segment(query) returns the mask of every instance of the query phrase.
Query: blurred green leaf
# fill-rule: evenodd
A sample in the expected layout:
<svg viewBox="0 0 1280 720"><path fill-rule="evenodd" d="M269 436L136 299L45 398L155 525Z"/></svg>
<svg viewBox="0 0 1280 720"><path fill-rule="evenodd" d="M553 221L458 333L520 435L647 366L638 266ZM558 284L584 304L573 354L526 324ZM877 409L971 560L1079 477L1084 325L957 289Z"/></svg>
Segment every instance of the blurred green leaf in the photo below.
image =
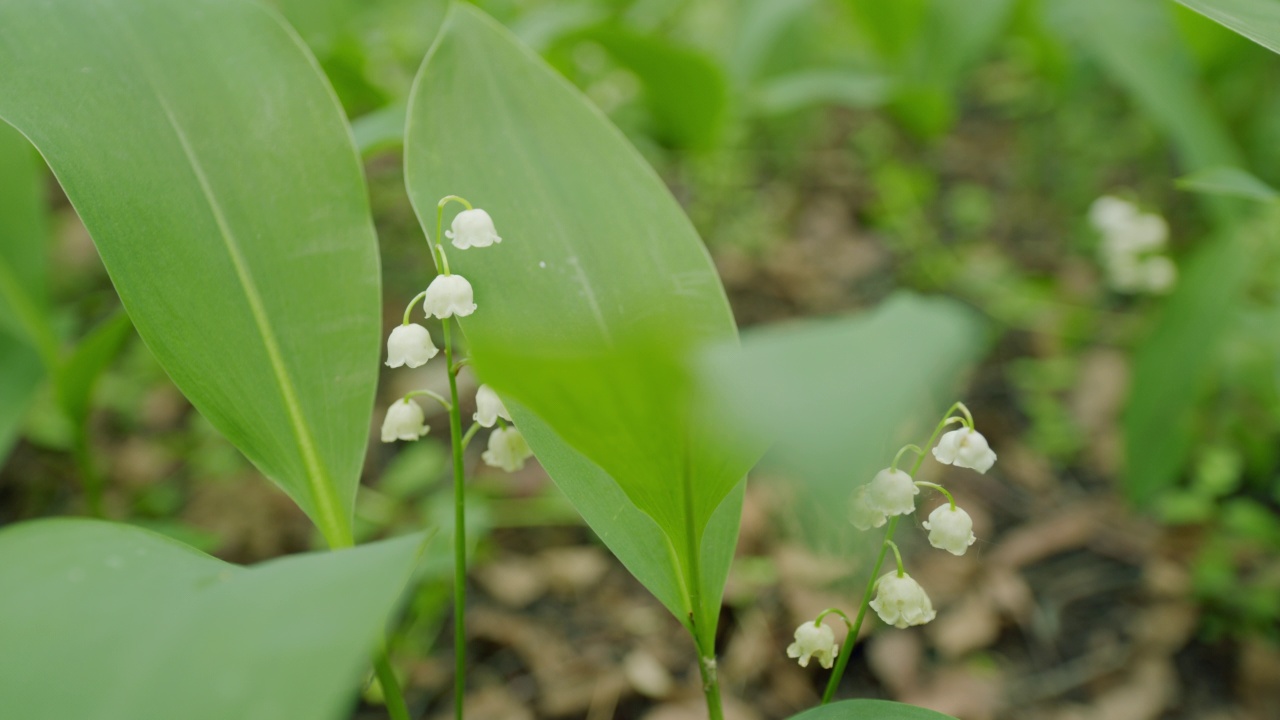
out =
<svg viewBox="0 0 1280 720"><path fill-rule="evenodd" d="M88 416L91 396L95 384L102 373L118 354L126 339L132 334L133 326L126 313L119 311L84 337L75 349L60 367L56 379L56 387L59 404L73 423L83 424Z"/></svg>
<svg viewBox="0 0 1280 720"><path fill-rule="evenodd" d="M849 700L829 704L806 711L792 717L791 720L956 720L953 717L934 711L906 704L880 700Z"/></svg>
<svg viewBox="0 0 1280 720"><path fill-rule="evenodd" d="M471 279L479 309L462 322L478 374L508 398L517 423L556 482L610 548L686 623L692 610L702 643L713 633L725 568L701 551L708 534L726 538L732 533L706 529L753 461L715 446L695 414L695 397L683 356L699 343L734 338L733 320L714 269L693 228L659 178L591 104L490 19L467 4L454 7L416 82L406 133L406 184L423 226L434 236L437 199L459 193L494 216L505 242L488 250L449 251L454 271ZM721 578L696 601L676 578ZM737 515L725 522L736 532Z"/></svg>
<svg viewBox="0 0 1280 720"><path fill-rule="evenodd" d="M353 138L360 154L366 158L403 147L406 108L403 103L395 103L357 118L352 123Z"/></svg>
<svg viewBox="0 0 1280 720"><path fill-rule="evenodd" d="M884 2L880 0L845 0L845 4L850 8L860 31L870 42L878 53L892 65L901 61L916 40L921 37L922 29L927 18L931 0L900 0L896 2Z"/></svg>
<svg viewBox="0 0 1280 720"><path fill-rule="evenodd" d="M0 119L0 330L28 343L40 353L44 362L51 367L56 363L58 346L48 318L47 283L47 258L49 233L44 183L44 168L31 144L16 130Z"/></svg>
<svg viewBox="0 0 1280 720"><path fill-rule="evenodd" d="M891 95L893 84L889 78L880 74L862 72L850 69L817 69L801 71L775 77L761 83L755 92L754 101L758 111L768 114L782 114L816 106L835 106L853 108L872 108L882 106Z"/></svg>
<svg viewBox="0 0 1280 720"><path fill-rule="evenodd" d="M25 342L18 341L6 333L0 331L0 467L2 467L21 429L23 420L45 374L40 358Z"/></svg>
<svg viewBox="0 0 1280 720"><path fill-rule="evenodd" d="M0 534L0 615L21 621L0 623L0 691L7 714L27 720L191 720L239 718L349 718L350 706L376 640L413 571L422 538L414 536L343 551L295 556L248 568L227 564L160 535L130 526L83 520L50 520L11 526Z"/></svg>
<svg viewBox="0 0 1280 720"><path fill-rule="evenodd" d="M1272 0L1176 0L1181 4L1235 31L1274 52L1280 53L1280 4Z"/></svg>
<svg viewBox="0 0 1280 720"><path fill-rule="evenodd" d="M58 3L0 0L0 117L19 127L41 150L89 229L138 333L192 403L309 513L333 544L349 543L352 504L367 439L379 355L379 263L362 172L340 109L307 51L271 11L243 0L73 0Z"/></svg>
<svg viewBox="0 0 1280 720"><path fill-rule="evenodd" d="M766 66L770 55L778 45L784 34L794 22L817 4L816 0L746 0L742 5L739 27L733 36L733 44L726 64L737 85L749 86Z"/></svg>
<svg viewBox="0 0 1280 720"><path fill-rule="evenodd" d="M1177 180L1177 186L1183 189L1197 192L1242 198L1269 203L1280 199L1280 194L1273 188L1246 171L1233 166L1214 166L1197 171Z"/></svg>
<svg viewBox="0 0 1280 720"><path fill-rule="evenodd" d="M744 337L741 351L728 347L709 351L702 366L704 379L729 407L728 416L736 419L736 430L774 443L765 461L799 480L805 532L816 545L833 550L849 550L856 535L845 519L850 492L888 464L902 443L923 441L937 419L932 415L959 399L954 395L960 375L986 347L985 325L975 313L950 300L900 294L870 312L846 318L799 322L752 331Z"/></svg>

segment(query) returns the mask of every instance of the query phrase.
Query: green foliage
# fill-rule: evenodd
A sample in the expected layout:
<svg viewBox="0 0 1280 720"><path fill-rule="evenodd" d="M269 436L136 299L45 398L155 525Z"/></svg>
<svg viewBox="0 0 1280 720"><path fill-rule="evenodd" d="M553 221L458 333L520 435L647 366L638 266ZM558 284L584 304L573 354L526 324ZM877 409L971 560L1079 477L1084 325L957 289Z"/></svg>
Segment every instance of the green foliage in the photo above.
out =
<svg viewBox="0 0 1280 720"><path fill-rule="evenodd" d="M1178 186L1182 189L1209 194L1243 198L1265 203L1272 203L1280 198L1280 194L1273 188L1246 171L1233 166L1215 166L1202 169L1178 180Z"/></svg>
<svg viewBox="0 0 1280 720"><path fill-rule="evenodd" d="M338 105L306 51L272 13L251 2L203 0L178 4L149 0L40 4L0 1L0 63L10 69L0 79L0 116L21 129L43 153L93 236L113 281L142 338L194 405L313 517L334 545L350 543L350 515L369 425L379 348L379 267L362 174Z"/></svg>
<svg viewBox="0 0 1280 720"><path fill-rule="evenodd" d="M950 716L922 708L895 702L879 700L848 700L818 707L793 716L791 720L956 720Z"/></svg>
<svg viewBox="0 0 1280 720"><path fill-rule="evenodd" d="M133 326L126 313L119 311L88 334L60 366L55 382L58 402L70 421L81 426L87 421L91 396L95 383L106 368L116 357L124 343L132 333Z"/></svg>
<svg viewBox="0 0 1280 720"><path fill-rule="evenodd" d="M437 199L456 192L488 211L505 232L503 244L485 252L451 252L452 269L472 280L480 310L462 322L478 374L513 401L515 419L557 483L607 543L684 622L693 610L702 639L709 641L723 583L699 593L702 575L723 576L719 562L702 557L708 523L754 460L711 444L683 358L699 343L734 338L734 324L717 277L692 227L659 179L611 125L573 89L480 12L460 4L453 9L420 74L410 105L406 145L406 185L423 226L434 236ZM638 544L656 537L642 529L657 524L662 542ZM636 536L608 531L619 524L638 529ZM672 577L684 578L678 590L672 587ZM611 493L619 502L600 504Z"/></svg>
<svg viewBox="0 0 1280 720"><path fill-rule="evenodd" d="M20 431L23 418L38 390L44 375L44 368L38 355L26 344L17 340L5 333L0 332L0 465L7 456Z"/></svg>
<svg viewBox="0 0 1280 720"><path fill-rule="evenodd" d="M412 572L422 539L415 536L338 552L296 556L248 568L228 564L156 534L129 526L78 520L29 522L0 532L0 615L22 621L0 624L0 690L8 714L30 720L75 718L144 720L254 718L337 718L345 715L373 644Z"/></svg>
<svg viewBox="0 0 1280 720"><path fill-rule="evenodd" d="M1181 4L1210 18L1275 52L1280 53L1280 5L1272 0L1176 0Z"/></svg>
<svg viewBox="0 0 1280 720"><path fill-rule="evenodd" d="M15 130L0 120L0 329L46 352L50 351L51 333L47 325L47 269L46 253L48 232L43 184L43 167L30 144Z"/></svg>

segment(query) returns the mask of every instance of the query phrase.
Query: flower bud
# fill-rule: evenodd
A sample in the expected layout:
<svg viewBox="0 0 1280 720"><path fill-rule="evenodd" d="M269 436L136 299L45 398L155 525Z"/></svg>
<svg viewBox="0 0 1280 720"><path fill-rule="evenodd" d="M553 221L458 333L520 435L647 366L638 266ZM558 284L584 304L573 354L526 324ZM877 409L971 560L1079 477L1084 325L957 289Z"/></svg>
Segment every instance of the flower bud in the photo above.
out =
<svg viewBox="0 0 1280 720"><path fill-rule="evenodd" d="M992 467L997 457L982 434L968 427L964 427L944 434L932 451L938 462L973 469L983 474Z"/></svg>
<svg viewBox="0 0 1280 720"><path fill-rule="evenodd" d="M473 290L471 284L462 276L455 274L451 275L438 275L427 288L423 306L426 313L442 319L455 315L462 317L472 314L477 307L473 300Z"/></svg>
<svg viewBox="0 0 1280 720"><path fill-rule="evenodd" d="M870 602L870 606L885 623L901 628L924 624L935 618L936 614L927 595L921 586L906 573L899 577L896 571L892 571L877 580L877 597Z"/></svg>
<svg viewBox="0 0 1280 720"><path fill-rule="evenodd" d="M817 658L821 666L827 669L831 668L838 653L838 647L835 642L833 632L830 627L812 622L805 622L797 628L794 634L795 642L788 646L787 653L788 657L798 659L800 667L807 667L811 658Z"/></svg>
<svg viewBox="0 0 1280 720"><path fill-rule="evenodd" d="M851 503L849 518L851 523L860 530L866 530L883 526L887 519L885 513L871 507L868 498L869 485L863 485L854 492Z"/></svg>
<svg viewBox="0 0 1280 720"><path fill-rule="evenodd" d="M909 474L904 471L887 468L878 473L867 487L867 503L870 509L888 516L908 514L915 510L915 496L919 494L919 489Z"/></svg>
<svg viewBox="0 0 1280 720"><path fill-rule="evenodd" d="M487 465L500 468L507 472L514 472L523 468L526 459L532 456L532 452L519 430L513 427L495 429L489 436L488 448L482 455L482 459Z"/></svg>
<svg viewBox="0 0 1280 720"><path fill-rule="evenodd" d="M424 423L425 418L423 410L419 404L406 398L395 402L388 409L381 430L381 438L383 442L393 442L397 440L413 441L428 433L429 427Z"/></svg>
<svg viewBox="0 0 1280 720"><path fill-rule="evenodd" d="M476 395L477 412L472 417L480 425L487 428L493 427L499 417L511 423L512 419L503 402L494 390L487 385L483 384L478 389Z"/></svg>
<svg viewBox="0 0 1280 720"><path fill-rule="evenodd" d="M393 368L404 366L415 368L422 366L439 352L434 345L427 329L419 324L398 325L391 333L387 342L387 366Z"/></svg>
<svg viewBox="0 0 1280 720"><path fill-rule="evenodd" d="M452 244L457 248L465 250L471 247L487 247L502 240L497 234L493 221L486 211L477 208L460 212L455 217L451 225L451 230L446 232L446 236L452 240Z"/></svg>
<svg viewBox="0 0 1280 720"><path fill-rule="evenodd" d="M960 557L976 541L976 537L972 531L973 523L968 513L957 506L953 510L949 503L938 507L931 512L927 521L922 526L930 531L928 538L931 545L936 548L945 550Z"/></svg>

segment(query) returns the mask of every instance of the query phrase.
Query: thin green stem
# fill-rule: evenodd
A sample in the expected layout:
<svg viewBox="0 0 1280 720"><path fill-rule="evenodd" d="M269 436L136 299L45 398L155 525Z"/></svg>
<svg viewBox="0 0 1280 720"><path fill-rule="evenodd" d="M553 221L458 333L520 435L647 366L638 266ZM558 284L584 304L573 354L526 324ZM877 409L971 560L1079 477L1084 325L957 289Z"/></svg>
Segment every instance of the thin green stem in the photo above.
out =
<svg viewBox="0 0 1280 720"><path fill-rule="evenodd" d="M470 357L466 358L463 358L456 362L451 368L451 372L456 375L460 370L470 364Z"/></svg>
<svg viewBox="0 0 1280 720"><path fill-rule="evenodd" d="M895 557L897 566L897 576L900 578L905 575L905 570L899 548L893 541L886 539L884 543L891 548Z"/></svg>
<svg viewBox="0 0 1280 720"><path fill-rule="evenodd" d="M456 374L449 372L449 378L451 405L449 410L454 478L455 529L454 538L454 640L455 666L454 710L456 720L463 720L465 691L466 647L465 619L466 587L465 475L464 470L463 443ZM446 360L449 367L453 366L453 347L450 317L443 320L443 334Z"/></svg>
<svg viewBox="0 0 1280 720"><path fill-rule="evenodd" d="M847 666L861 629L878 579L883 562L892 543L891 539L901 516L895 516L890 519L886 529L885 537L875 562L855 620L844 643L842 644L836 664L823 695L822 704L828 704L833 697Z"/></svg>
<svg viewBox="0 0 1280 720"><path fill-rule="evenodd" d="M374 660L375 673L381 687L385 705L392 720L412 720L409 711L397 678L391 666L386 649L380 649L376 654Z"/></svg>
<svg viewBox="0 0 1280 720"><path fill-rule="evenodd" d="M473 423L467 430L462 439L462 447L464 451L468 447L470 442L481 427L480 423Z"/></svg>
<svg viewBox="0 0 1280 720"><path fill-rule="evenodd" d="M836 614L845 621L847 627L851 632L853 629L853 623L845 613L837 608L829 608L821 612L814 621L815 626L821 625L822 622L825 617L830 614Z"/></svg>
<svg viewBox="0 0 1280 720"><path fill-rule="evenodd" d="M700 656L699 662L705 700L707 705L709 720L724 720L724 715L718 680L717 664L713 652L711 656ZM704 652L699 648L700 655Z"/></svg>
<svg viewBox="0 0 1280 720"><path fill-rule="evenodd" d="M914 451L921 458L925 455L925 451L919 447L913 444L909 444L904 446L898 451L893 460L890 467L891 471L897 472L898 463L900 462L902 455L909 451Z"/></svg>
<svg viewBox="0 0 1280 720"><path fill-rule="evenodd" d="M433 246L432 256L437 265L437 270L447 276L451 273L441 240L442 236L444 208L451 202L457 202L465 206L469 210L473 209L471 204L463 198L454 195L450 195L443 198L438 202L436 234L434 239L429 239L429 243ZM438 251L438 260L436 255Z"/></svg>
<svg viewBox="0 0 1280 720"><path fill-rule="evenodd" d="M440 403L446 411L452 411L452 405L449 401L439 394L433 391L426 389L420 389L409 392L405 395L403 399L408 400L414 397L423 396L431 397Z"/></svg>
<svg viewBox="0 0 1280 720"><path fill-rule="evenodd" d="M426 295L426 291L424 290L415 296L407 305L403 315L402 325L409 325L412 310L418 303L424 299Z"/></svg>
<svg viewBox="0 0 1280 720"><path fill-rule="evenodd" d="M72 445L73 449L73 455L81 476L82 485L85 495L86 509L91 517L100 518L104 517L104 511L102 501L104 484L102 475L98 471L89 441L87 428L82 426L75 429Z"/></svg>
<svg viewBox="0 0 1280 720"><path fill-rule="evenodd" d="M921 481L916 481L915 484L921 487L927 487L941 492L949 501L951 510L956 510L956 503L952 494L941 485L929 482Z"/></svg>

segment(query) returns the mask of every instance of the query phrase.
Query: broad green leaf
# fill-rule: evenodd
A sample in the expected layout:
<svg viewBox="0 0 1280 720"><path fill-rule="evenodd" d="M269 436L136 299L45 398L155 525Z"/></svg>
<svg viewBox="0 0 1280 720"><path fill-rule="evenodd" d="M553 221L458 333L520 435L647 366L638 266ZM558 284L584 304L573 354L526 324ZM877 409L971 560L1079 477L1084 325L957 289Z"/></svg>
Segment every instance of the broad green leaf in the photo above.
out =
<svg viewBox="0 0 1280 720"><path fill-rule="evenodd" d="M343 30L345 24L354 13L358 3L354 0L268 0L269 4L275 6L292 27L307 44L317 56L323 58L331 52Z"/></svg>
<svg viewBox="0 0 1280 720"><path fill-rule="evenodd" d="M413 571L421 538L411 537L341 551L294 556L247 568L228 564L165 537L131 526L84 520L50 520L17 525L0 532L0 616L10 619L0 625L0 689L6 715L31 720L202 720L347 717L374 644Z"/></svg>
<svg viewBox="0 0 1280 720"><path fill-rule="evenodd" d="M1280 3L1273 0L1176 0L1181 4L1229 28L1274 52L1280 53Z"/></svg>
<svg viewBox="0 0 1280 720"><path fill-rule="evenodd" d="M46 283L48 239L49 235L43 167L30 143L15 129L0 120L0 329L30 344L40 352L44 361L52 367L57 357L57 342L49 323Z"/></svg>
<svg viewBox="0 0 1280 720"><path fill-rule="evenodd" d="M479 309L462 322L478 374L519 406L514 415L559 486L606 542L685 621L694 601L681 590L672 603L671 577L690 578L699 562L708 577L712 563L699 552L710 518L739 484L752 459L711 442L684 359L694 346L735 337L734 323L717 276L693 228L662 183L613 126L572 87L479 11L460 3L454 7L414 86L406 136L406 180L411 198L429 236L435 236L436 200L451 193L465 197L492 214L505 241L489 249L448 252L454 271L471 279ZM703 607L718 606L720 586L701 598ZM654 524L661 535L645 530L611 533L611 527L643 528ZM714 617L698 618L700 632L714 631Z"/></svg>
<svg viewBox="0 0 1280 720"><path fill-rule="evenodd" d="M0 467L2 467L21 429L23 420L44 376L44 368L38 355L28 344L0 331Z"/></svg>
<svg viewBox="0 0 1280 720"><path fill-rule="evenodd" d="M1280 198L1280 193L1270 186L1250 173L1237 167L1229 166L1213 166L1193 173L1178 180L1177 184L1180 188L1196 192L1233 197L1238 197L1271 204Z"/></svg>
<svg viewBox="0 0 1280 720"><path fill-rule="evenodd" d="M245 0L69 0L53 3L0 0L0 116L19 128L41 150L91 234L139 335L194 405L309 513L332 544L349 544L351 510L369 428L379 351L379 263L363 177L341 110L308 52L272 12Z"/></svg>
<svg viewBox="0 0 1280 720"><path fill-rule="evenodd" d="M356 146L363 157L368 158L383 152L399 149L403 144L406 108L403 103L395 103L355 119L352 123L353 134Z"/></svg>
<svg viewBox="0 0 1280 720"><path fill-rule="evenodd" d="M910 705L888 701L863 699L837 702L808 710L792 717L791 720L956 720L952 716Z"/></svg>
<svg viewBox="0 0 1280 720"><path fill-rule="evenodd" d="M874 311L847 318L806 321L759 329L744 335L742 350L714 350L705 357L702 370L707 381L730 405L741 432L774 441L765 462L804 482L798 486L805 532L812 543L837 552L851 549L857 536L845 519L851 491L888 465L900 445L924 442L942 410L961 397L957 381L964 370L977 359L986 346L985 326L976 314L956 302L905 295L895 296Z"/></svg>

